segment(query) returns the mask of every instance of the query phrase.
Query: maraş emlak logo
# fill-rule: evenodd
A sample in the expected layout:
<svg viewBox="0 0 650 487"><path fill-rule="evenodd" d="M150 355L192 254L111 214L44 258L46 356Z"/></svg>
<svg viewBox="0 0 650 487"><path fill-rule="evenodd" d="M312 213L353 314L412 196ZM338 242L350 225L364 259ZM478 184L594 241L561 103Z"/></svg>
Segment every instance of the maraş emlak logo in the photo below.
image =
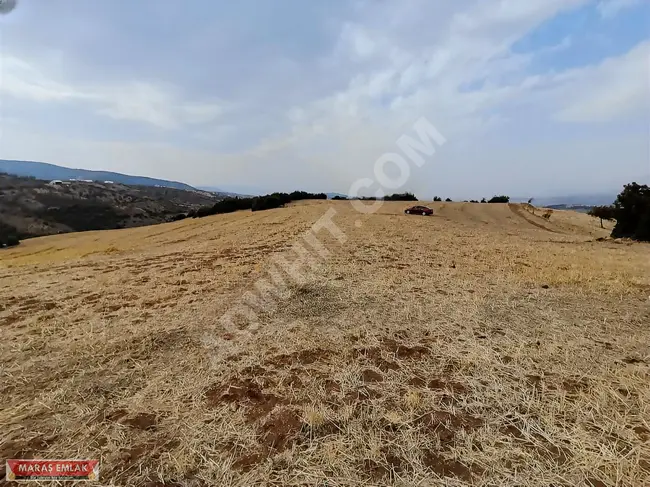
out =
<svg viewBox="0 0 650 487"><path fill-rule="evenodd" d="M0 0L0 14L6 14L10 12L15 8L17 1L18 0Z"/></svg>
<svg viewBox="0 0 650 487"><path fill-rule="evenodd" d="M14 459L6 461L6 481L43 481L47 480L70 481L96 481L99 477L99 460L26 460Z"/></svg>

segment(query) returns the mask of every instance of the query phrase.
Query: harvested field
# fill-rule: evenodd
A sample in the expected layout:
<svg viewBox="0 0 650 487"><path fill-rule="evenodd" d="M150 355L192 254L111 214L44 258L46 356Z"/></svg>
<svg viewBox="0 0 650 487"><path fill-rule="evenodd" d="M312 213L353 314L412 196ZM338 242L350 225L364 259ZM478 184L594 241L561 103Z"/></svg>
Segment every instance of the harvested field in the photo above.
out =
<svg viewBox="0 0 650 487"><path fill-rule="evenodd" d="M385 203L377 214L357 214L348 202L311 201L265 212L243 212L140 228L45 237L24 241L18 248L0 251L1 460L8 458L101 458L101 485L163 487L240 486L257 485L650 486L650 245L624 241L596 240L609 234L594 217L556 210L548 221L518 205L433 203L434 217L404 216L405 203ZM332 219L347 238L343 245L323 230L316 235L330 254L300 281L291 281L280 300L258 309L259 324L249 336L224 329L218 320L267 274L274 257L294 258L292 246L330 207L337 211Z"/></svg>

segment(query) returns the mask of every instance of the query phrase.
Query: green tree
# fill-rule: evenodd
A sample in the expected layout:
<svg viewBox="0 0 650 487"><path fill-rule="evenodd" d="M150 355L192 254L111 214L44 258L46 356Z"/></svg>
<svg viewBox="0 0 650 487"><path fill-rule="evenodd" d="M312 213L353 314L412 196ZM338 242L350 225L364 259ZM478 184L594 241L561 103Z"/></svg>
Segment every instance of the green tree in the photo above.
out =
<svg viewBox="0 0 650 487"><path fill-rule="evenodd" d="M618 196L614 204L614 217L617 222L611 235L616 238L626 237L644 241L650 241L650 187L634 182L625 186L623 190Z"/></svg>
<svg viewBox="0 0 650 487"><path fill-rule="evenodd" d="M601 228L604 228L603 224L603 220L610 220L610 221L615 219L615 208L612 206L596 206L591 208L588 213L589 215L600 219Z"/></svg>
<svg viewBox="0 0 650 487"><path fill-rule="evenodd" d="M499 196L495 196L491 198L488 202L489 203L509 203L510 197L508 196L503 195Z"/></svg>

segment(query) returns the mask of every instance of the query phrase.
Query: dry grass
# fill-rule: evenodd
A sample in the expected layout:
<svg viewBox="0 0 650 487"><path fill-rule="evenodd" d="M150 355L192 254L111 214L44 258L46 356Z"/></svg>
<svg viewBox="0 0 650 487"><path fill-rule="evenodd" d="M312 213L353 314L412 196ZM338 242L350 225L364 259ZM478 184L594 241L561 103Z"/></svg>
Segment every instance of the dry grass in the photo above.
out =
<svg viewBox="0 0 650 487"><path fill-rule="evenodd" d="M0 254L0 308L2 395L0 457L101 458L102 484L147 487L253 485L645 486L650 484L650 245L595 240L608 234L595 218L556 210L548 221L517 206L436 203L434 218L402 215L403 204L387 202L376 215L359 215L345 202L310 202L254 214L246 212L136 229L57 236L31 240ZM346 244L322 240L333 253L304 283L293 284L286 300L260 314L262 326L248 339L230 340L216 320L265 274L272 254L291 254L290 246L330 205L338 211L334 220L349 237Z"/></svg>

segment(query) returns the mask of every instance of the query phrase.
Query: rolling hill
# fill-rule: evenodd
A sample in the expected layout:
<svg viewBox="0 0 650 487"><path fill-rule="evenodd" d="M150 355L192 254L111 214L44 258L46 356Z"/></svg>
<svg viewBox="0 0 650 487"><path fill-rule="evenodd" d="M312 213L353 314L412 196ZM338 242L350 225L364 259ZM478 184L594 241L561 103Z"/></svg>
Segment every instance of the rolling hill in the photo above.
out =
<svg viewBox="0 0 650 487"><path fill-rule="evenodd" d="M268 211L243 211L146 227L29 239L16 248L0 250L0 371L0 423L4 425L1 458L100 458L102 483L115 486L190 487L262 485L421 486L650 486L648 355L650 271L649 244L601 239L610 233L593 217L570 211L554 211L548 220L516 204L430 203L434 217L404 215L405 203L387 202L374 214L357 213L348 201L304 201ZM321 225L326 214L335 227Z"/></svg>
<svg viewBox="0 0 650 487"><path fill-rule="evenodd" d="M21 239L52 234L78 231L110 229L149 225L164 222L177 215L202 206L212 205L224 196L196 190L191 191L165 187L143 186L132 186L114 183L108 184L101 182L68 182L56 185L49 184L43 180L0 174L0 234L14 235Z"/></svg>
<svg viewBox="0 0 650 487"><path fill-rule="evenodd" d="M5 173L13 175L32 177L45 180L68 180L75 179L80 180L107 181L127 185L158 186L172 188L182 190L196 190L192 186L179 182L140 176L135 176L106 171L98 171L83 169L74 169L47 163L27 161L5 160L0 159L0 173Z"/></svg>

